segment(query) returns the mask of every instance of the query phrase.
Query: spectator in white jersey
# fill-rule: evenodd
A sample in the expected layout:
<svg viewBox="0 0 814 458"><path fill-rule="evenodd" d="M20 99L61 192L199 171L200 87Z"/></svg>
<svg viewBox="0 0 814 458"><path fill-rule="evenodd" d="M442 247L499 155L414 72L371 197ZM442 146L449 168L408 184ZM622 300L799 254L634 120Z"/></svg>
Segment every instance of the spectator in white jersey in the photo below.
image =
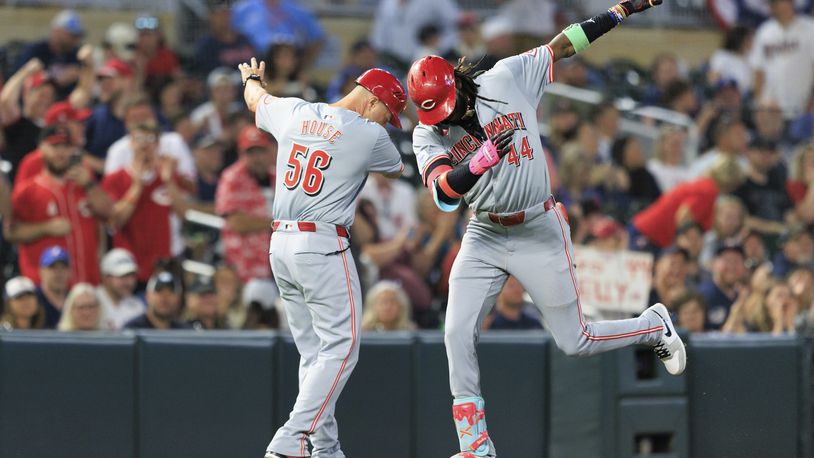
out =
<svg viewBox="0 0 814 458"><path fill-rule="evenodd" d="M769 0L772 18L763 23L756 32L751 60L755 72L754 79L754 95L757 100L769 98L777 101L782 109L787 120L800 116L808 109L814 84L814 21L809 17L796 14L793 0Z"/></svg>

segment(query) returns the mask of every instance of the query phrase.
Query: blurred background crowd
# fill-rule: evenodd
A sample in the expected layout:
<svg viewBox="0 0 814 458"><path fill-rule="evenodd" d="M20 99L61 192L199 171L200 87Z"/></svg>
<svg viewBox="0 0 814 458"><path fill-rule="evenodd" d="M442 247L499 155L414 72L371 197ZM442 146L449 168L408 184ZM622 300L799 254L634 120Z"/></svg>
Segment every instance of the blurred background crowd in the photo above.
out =
<svg viewBox="0 0 814 458"><path fill-rule="evenodd" d="M83 9L55 11L37 41L8 40L0 57L0 154L3 176L0 182L0 282L3 286L0 328L79 330L136 328L285 329L286 322L267 259L278 150L275 139L257 130L244 104L237 65L256 55L267 62L266 87L272 94L333 103L354 87L354 79L367 69L379 65L403 78L413 59L435 53L454 61L463 56L487 70L498 60L546 42L568 23L590 17L610 5L580 10L567 2L504 0L484 9L450 0L382 0L378 2L329 2L332 7L369 10L369 31L341 42L324 28L325 16L294 0L194 1L196 26L173 29L178 45L169 45L167 15L135 12L126 20L105 24L102 41L89 41ZM597 65L579 56L558 62L538 115L556 198L568 208L574 244L613 256L630 250L653 255L649 303L664 302L687 332L787 334L814 330L814 102L814 24L809 1L772 0L765 2L710 2L701 8L716 17L719 46L698 65L689 65L681 41L646 64L621 56ZM372 174L358 198L351 245L365 292L363 329L376 331L443 328L449 276L470 213L441 213L420 181L410 143L416 113L409 107L402 119L404 130L390 132L408 167L404 177L394 182ZM484 323L484 329L533 329L545 327L520 283L511 276ZM622 54L634 55L648 43L640 41ZM593 309L593 319L614 314ZM632 30L653 28L633 21Z"/></svg>

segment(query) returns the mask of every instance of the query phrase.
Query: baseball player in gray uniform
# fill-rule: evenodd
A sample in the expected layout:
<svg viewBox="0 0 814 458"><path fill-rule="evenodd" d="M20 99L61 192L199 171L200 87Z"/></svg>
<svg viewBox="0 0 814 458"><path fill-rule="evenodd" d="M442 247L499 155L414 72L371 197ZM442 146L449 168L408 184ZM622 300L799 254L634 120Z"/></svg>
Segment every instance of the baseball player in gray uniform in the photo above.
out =
<svg viewBox="0 0 814 458"><path fill-rule="evenodd" d="M353 223L356 198L371 171L396 179L404 168L400 156L383 126L388 122L400 128L399 114L406 105L406 93L396 78L380 68L369 70L357 79L357 85L348 96L333 104L309 103L297 98L279 98L268 94L261 86L265 65L252 59L251 63L239 65L245 85L244 96L249 109L255 113L257 127L274 135L279 145L270 254L270 261L293 336L301 358L299 374L299 394L288 421L276 433L267 449L266 458L291 458L295 457L344 458L339 442L334 410L336 401L358 360L362 300L358 275L351 255L348 229Z"/></svg>
<svg viewBox="0 0 814 458"><path fill-rule="evenodd" d="M444 211L456 211L462 198L474 211L451 273L449 299L445 325L445 342L449 365L451 390L454 398L452 411L461 451L456 457L496 457L495 447L488 435L475 346L481 323L510 273L526 287L559 348L569 355L590 355L634 344L651 344L671 374L682 374L686 361L685 349L663 304L655 304L633 319L588 323L582 314L567 216L552 196L549 175L537 123L536 110L546 85L552 82L554 61L573 55L633 14L659 4L662 0L625 0L591 19L568 27L548 44L500 61L490 70L479 74L461 60L456 68L438 56L424 57L413 64L408 76L408 93L417 107L420 123L413 133L413 145L424 182L431 190L437 205Z"/></svg>

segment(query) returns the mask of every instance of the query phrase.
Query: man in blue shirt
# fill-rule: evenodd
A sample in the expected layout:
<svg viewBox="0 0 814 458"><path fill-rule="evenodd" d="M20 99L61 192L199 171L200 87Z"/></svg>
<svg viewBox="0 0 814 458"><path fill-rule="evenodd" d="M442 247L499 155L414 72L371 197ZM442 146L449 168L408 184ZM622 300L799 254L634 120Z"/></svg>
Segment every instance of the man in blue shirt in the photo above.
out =
<svg viewBox="0 0 814 458"><path fill-rule="evenodd" d="M705 281L699 286L699 291L707 306L707 312L706 329L713 330L720 330L727 318L732 305L737 297L737 292L744 282L748 281L748 271L745 265L745 253L742 245L728 245L724 244L717 248L712 264L712 278Z"/></svg>
<svg viewBox="0 0 814 458"><path fill-rule="evenodd" d="M496 305L491 317L489 319L487 328L490 330L518 330L539 329L543 328L538 316L531 315L527 309L531 308L537 310L529 302L525 301L524 295L525 291L521 283L515 277L511 276L507 279L503 289L497 299Z"/></svg>
<svg viewBox="0 0 814 458"><path fill-rule="evenodd" d="M304 50L303 63L303 69L309 68L318 55L326 39L326 34L313 14L289 0L243 0L233 7L232 14L232 24L234 29L246 36L260 54L265 54L277 36L293 36L295 40L295 45Z"/></svg>
<svg viewBox="0 0 814 458"><path fill-rule="evenodd" d="M232 27L229 0L218 0L210 7L208 19L209 32L200 38L196 45L194 59L195 73L203 77L207 76L215 69L219 67L236 68L240 63L248 61L257 53L252 45L244 35L235 31Z"/></svg>
<svg viewBox="0 0 814 458"><path fill-rule="evenodd" d="M67 97L70 93L78 80L80 71L80 63L77 56L80 44L85 32L78 14L71 10L62 10L52 21L49 37L33 43L22 50L16 61L12 74L16 72L32 59L37 58L41 61L49 76L55 83L58 90L58 100Z"/></svg>

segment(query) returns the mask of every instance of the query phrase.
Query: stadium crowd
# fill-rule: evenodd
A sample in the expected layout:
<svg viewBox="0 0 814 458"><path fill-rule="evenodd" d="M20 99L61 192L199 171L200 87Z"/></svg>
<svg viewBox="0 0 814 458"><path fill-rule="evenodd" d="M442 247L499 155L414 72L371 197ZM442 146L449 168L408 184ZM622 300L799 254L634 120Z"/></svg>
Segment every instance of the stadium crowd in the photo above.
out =
<svg viewBox="0 0 814 458"><path fill-rule="evenodd" d="M563 24L554 11L532 24L518 1L508 1L486 22L448 0L381 0L369 36L356 41L330 83L321 88L312 75L329 36L315 16L292 0L210 1L207 29L188 56L168 48L158 16L138 15L131 23L110 24L103 43L86 43L81 13L65 9L54 17L47 37L24 46L2 76L0 157L10 166L0 181L0 215L2 219L0 328L78 330L137 328L254 329L286 328L268 260L276 161L281 160L274 138L257 129L242 100L238 64L258 55L267 62L266 89L275 95L334 102L353 87L355 78L368 68L381 65L403 78L412 60L431 53L455 60L464 55L485 70L501 58L546 41ZM574 243L605 251L635 250L652 253L655 261L649 302L664 302L687 332L765 332L780 335L814 330L814 39L814 20L796 11L791 0L771 0L769 17L756 28L736 26L722 33L722 45L701 68L688 68L679 54L660 54L645 71L626 61L597 67L578 57L559 62L553 74L558 83L602 93L606 102L587 107L566 97L554 97L541 119L549 132L543 140L557 198L567 207ZM441 213L414 170L396 182L372 174L358 198L352 247L366 294L363 329L375 331L441 328L451 269L469 212ZM519 282L511 277L484 322L485 329L532 329L544 327ZM416 118L409 108L404 117L405 130L390 132L407 163L415 164L409 141ZM633 115L616 100L624 94L640 107L660 107L679 123ZM658 131L653 142L621 126L626 118ZM631 84L630 72L640 74L642 84Z"/></svg>

